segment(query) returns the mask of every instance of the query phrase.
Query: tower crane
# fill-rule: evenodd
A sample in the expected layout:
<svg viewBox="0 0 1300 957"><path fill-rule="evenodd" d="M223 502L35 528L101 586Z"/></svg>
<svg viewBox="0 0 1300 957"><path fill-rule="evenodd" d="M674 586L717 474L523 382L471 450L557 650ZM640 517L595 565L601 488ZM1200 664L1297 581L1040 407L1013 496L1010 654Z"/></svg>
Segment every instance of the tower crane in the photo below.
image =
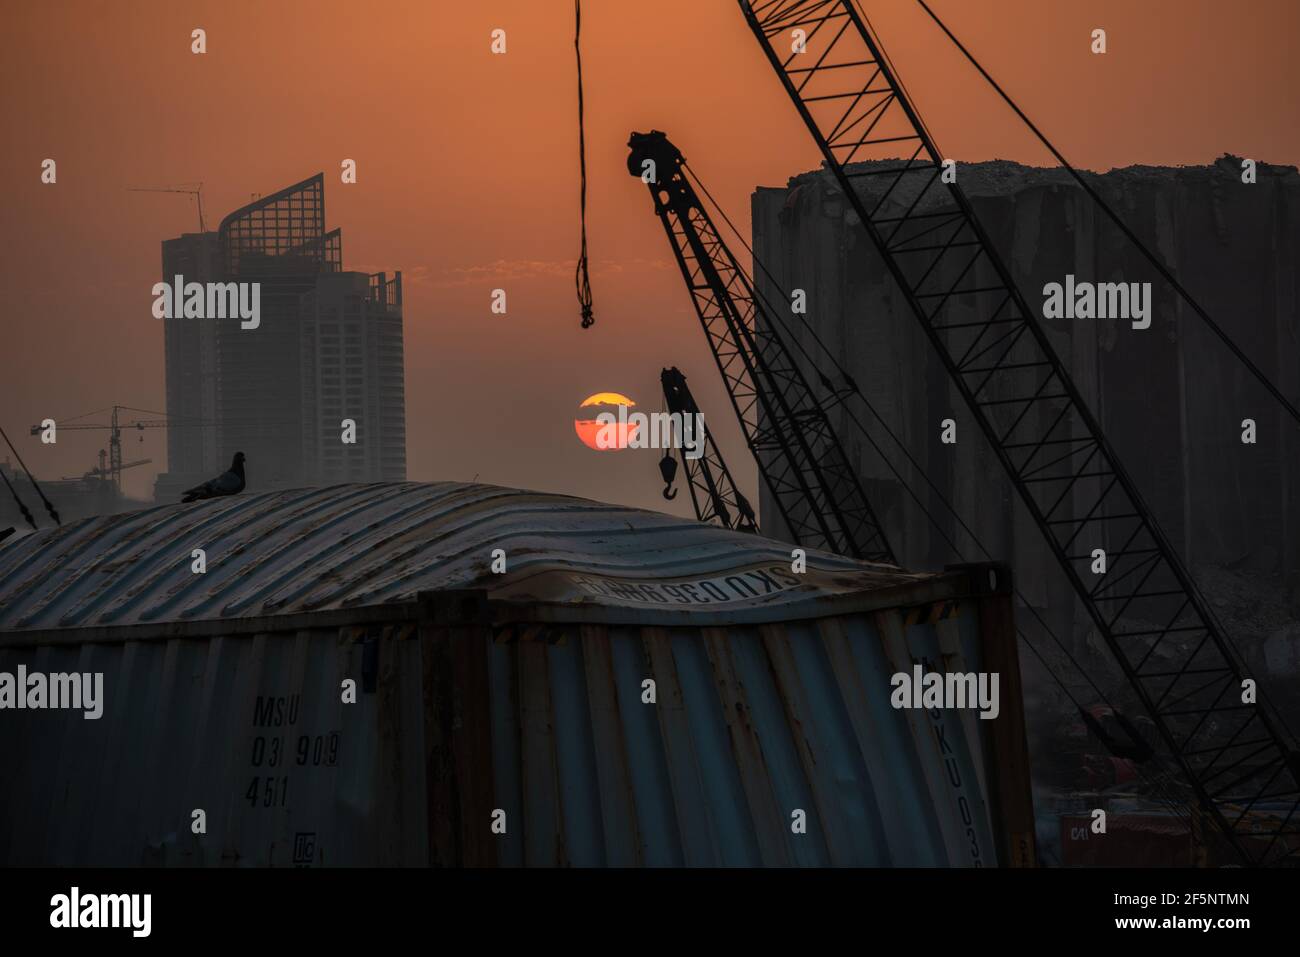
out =
<svg viewBox="0 0 1300 957"><path fill-rule="evenodd" d="M203 185L200 181L199 183L157 187L128 187L128 191L171 193L178 193L193 196L196 200L200 233L206 232L205 223L202 210L201 190Z"/></svg>
<svg viewBox="0 0 1300 957"><path fill-rule="evenodd" d="M628 172L647 183L657 214L666 232L747 443L786 526L799 543L866 560L896 564L894 553L821 403L781 338L747 275L726 246L685 174L683 156L661 131L631 134Z"/></svg>
<svg viewBox="0 0 1300 957"><path fill-rule="evenodd" d="M76 416L66 424L55 423L60 431L77 430L110 430L108 464L106 469L102 460L99 468L87 472L88 476L93 474L110 476L117 491L121 492L121 472L126 468L141 464L150 460L137 461L123 465L121 435L123 429L135 429L140 432L146 429L165 428L188 426L209 426L211 423L195 422L186 423L168 420L163 413L129 407L114 405L111 410L110 423L84 423L75 421ZM153 419L137 419L123 423L118 414L123 411L144 413L164 417ZM33 424L30 428L30 434L37 435L43 431L42 426Z"/></svg>
<svg viewBox="0 0 1300 957"><path fill-rule="evenodd" d="M748 532L758 532L756 515L751 505L735 484L720 451L709 434L704 432L702 453L694 459L687 456L684 447L678 450L696 516L701 522L718 524L730 529ZM700 410L686 383L686 377L675 367L662 370L661 381L666 405L670 413L685 416L699 414Z"/></svg>
<svg viewBox="0 0 1300 957"><path fill-rule="evenodd" d="M823 156L825 164L938 354L1092 620L1208 816L1245 864L1277 864L1300 851L1296 815L1300 805L1300 756L1265 705L1243 693L1249 676L1224 631L1110 445L958 185L875 34L853 0L737 0L746 21ZM1284 808L1275 819L1250 814L1268 801ZM1104 574L1091 572L1098 549L1108 560Z"/></svg>

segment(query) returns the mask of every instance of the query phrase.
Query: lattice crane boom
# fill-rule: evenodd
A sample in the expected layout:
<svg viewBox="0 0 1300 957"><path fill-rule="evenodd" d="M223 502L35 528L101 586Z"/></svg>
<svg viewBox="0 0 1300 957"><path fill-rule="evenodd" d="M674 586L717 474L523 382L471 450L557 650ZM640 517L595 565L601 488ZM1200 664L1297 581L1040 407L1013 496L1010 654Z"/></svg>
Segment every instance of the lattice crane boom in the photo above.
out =
<svg viewBox="0 0 1300 957"><path fill-rule="evenodd" d="M1265 707L1243 702L1244 667L1179 558L1157 524L1018 289L958 184L946 182L944 160L872 30L852 0L738 0L744 17L816 142L832 175L934 346L1099 631L1209 815L1245 862L1273 864L1298 851L1296 814L1300 801L1300 758ZM1106 553L1106 573L1091 573L1096 548ZM1251 816L1267 802L1282 808L1275 817ZM1245 841L1248 830L1264 840Z"/></svg>
<svg viewBox="0 0 1300 957"><path fill-rule="evenodd" d="M647 182L657 216L663 225L748 444L773 495L773 500L796 543L868 560L896 563L886 537L822 405L778 334L748 276L726 246L686 176L682 155L661 131L631 134L628 171Z"/></svg>
<svg viewBox="0 0 1300 957"><path fill-rule="evenodd" d="M756 515L751 505L736 485L723 457L709 433L705 431L702 438L703 446L698 456L692 459L685 448L679 447L678 452L696 516L701 522L718 524L730 529L748 532L758 532ZM661 381L666 405L670 413L683 416L700 414L700 410L686 382L685 376L675 367L662 370Z"/></svg>

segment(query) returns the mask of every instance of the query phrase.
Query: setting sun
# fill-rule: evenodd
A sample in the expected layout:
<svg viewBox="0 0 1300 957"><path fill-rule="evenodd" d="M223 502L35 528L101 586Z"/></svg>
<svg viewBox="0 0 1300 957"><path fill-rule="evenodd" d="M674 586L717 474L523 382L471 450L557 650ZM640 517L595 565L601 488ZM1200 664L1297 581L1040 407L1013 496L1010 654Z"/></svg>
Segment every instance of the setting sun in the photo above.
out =
<svg viewBox="0 0 1300 957"><path fill-rule="evenodd" d="M574 423L575 431L582 442L593 450L606 451L625 449L639 427L637 423L630 423L620 426L614 426L616 438L614 444L603 446L597 440L602 425L596 419L603 411L617 416L618 406L635 407L636 403L630 398L618 392L600 392L590 396L581 403Z"/></svg>

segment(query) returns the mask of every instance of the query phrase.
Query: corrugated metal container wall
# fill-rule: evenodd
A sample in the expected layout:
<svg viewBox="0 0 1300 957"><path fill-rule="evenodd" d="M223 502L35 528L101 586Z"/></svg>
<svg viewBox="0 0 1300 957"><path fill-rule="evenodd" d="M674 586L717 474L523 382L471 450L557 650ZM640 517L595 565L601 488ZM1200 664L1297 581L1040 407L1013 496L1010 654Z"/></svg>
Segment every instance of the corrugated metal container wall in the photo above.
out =
<svg viewBox="0 0 1300 957"><path fill-rule="evenodd" d="M486 486L404 484L286 492L95 519L0 545L0 673L104 673L104 717L87 721L80 710L4 710L0 738L0 860L10 865L322 866L363 864L638 865L983 865L1033 862L1032 826L1007 575L988 565L922 576L812 552L806 575L791 575L788 545L650 513ZM889 705L890 676L919 662L937 671L998 671L1002 714L984 722L971 710L896 710ZM207 547L209 572L191 573L190 549ZM507 574L489 571L495 548L509 556ZM206 813L206 833L191 831L196 808ZM355 704L342 701L348 679L357 683Z"/></svg>

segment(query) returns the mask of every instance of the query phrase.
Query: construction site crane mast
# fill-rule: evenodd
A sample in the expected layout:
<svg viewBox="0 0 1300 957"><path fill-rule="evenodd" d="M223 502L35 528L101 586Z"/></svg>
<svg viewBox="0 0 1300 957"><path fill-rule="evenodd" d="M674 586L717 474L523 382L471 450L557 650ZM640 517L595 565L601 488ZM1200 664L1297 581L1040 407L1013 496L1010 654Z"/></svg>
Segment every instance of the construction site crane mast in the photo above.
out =
<svg viewBox="0 0 1300 957"><path fill-rule="evenodd" d="M1245 700L1247 674L1228 638L1122 466L955 180L881 46L853 0L738 0L744 17L825 159L825 164L937 352L1101 635L1211 819L1245 863L1276 864L1300 852L1296 814L1300 804L1300 756L1264 703ZM1281 809L1274 816L1251 815L1267 803ZM1092 572L1099 549L1107 559L1103 574Z"/></svg>
<svg viewBox="0 0 1300 957"><path fill-rule="evenodd" d="M750 503L737 487L721 453L706 430L700 439L703 445L698 456L690 457L685 448L679 446L678 452L696 516L702 522L719 524L725 528L748 532L758 532L756 515ZM700 410L686 382L685 376L675 367L661 370L661 382L666 405L670 413L683 416L700 414Z"/></svg>
<svg viewBox="0 0 1300 957"><path fill-rule="evenodd" d="M755 293L751 281L727 247L685 173L683 156L661 131L631 134L628 173L646 182L657 214L666 232L747 443L772 494L773 501L792 537L800 544L866 560L896 563L887 538L821 403L776 331L773 318Z"/></svg>

